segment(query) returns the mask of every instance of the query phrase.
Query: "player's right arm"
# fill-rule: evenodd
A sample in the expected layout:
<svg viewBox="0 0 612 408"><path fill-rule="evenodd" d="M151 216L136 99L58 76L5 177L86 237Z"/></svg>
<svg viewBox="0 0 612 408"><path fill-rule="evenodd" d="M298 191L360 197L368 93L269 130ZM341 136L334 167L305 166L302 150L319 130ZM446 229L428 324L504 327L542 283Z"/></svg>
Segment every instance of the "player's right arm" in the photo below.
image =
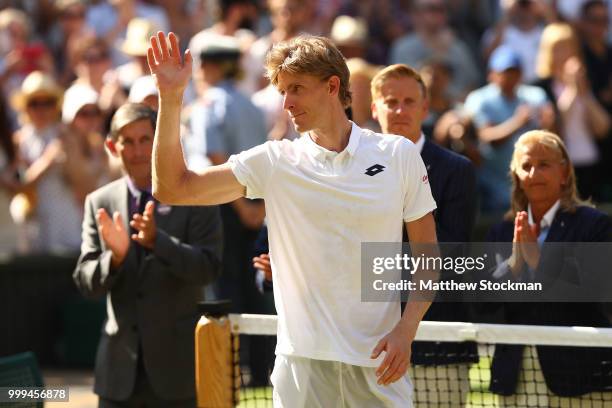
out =
<svg viewBox="0 0 612 408"><path fill-rule="evenodd" d="M193 172L186 168L180 141L180 118L183 94L190 78L192 67L192 58L188 50L182 62L177 38L173 33L169 34L170 47L168 47L164 33L159 32L157 36L151 38L151 46L148 51L148 62L159 89L159 109L153 151L152 182L153 195L161 202L173 205L210 205L231 202L245 195L245 187L239 183L228 163L207 168L200 172Z"/></svg>

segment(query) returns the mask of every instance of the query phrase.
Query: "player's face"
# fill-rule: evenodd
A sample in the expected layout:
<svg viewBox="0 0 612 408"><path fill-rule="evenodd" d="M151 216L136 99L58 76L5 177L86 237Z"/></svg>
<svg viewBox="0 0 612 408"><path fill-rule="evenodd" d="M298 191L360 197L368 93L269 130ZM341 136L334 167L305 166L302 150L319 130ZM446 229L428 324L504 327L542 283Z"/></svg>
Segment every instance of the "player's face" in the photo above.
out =
<svg viewBox="0 0 612 408"><path fill-rule="evenodd" d="M520 182L520 187L525 193L530 203L541 202L554 202L561 197L562 190L567 181L568 173L568 167L562 160L561 155L556 151L538 144L534 144L530 146L524 147L518 159L518 167L516 174Z"/></svg>
<svg viewBox="0 0 612 408"><path fill-rule="evenodd" d="M282 72L278 75L278 82L276 86L283 97L283 107L288 113L297 131L301 133L318 128L320 123L323 123L324 119L329 111L330 102L332 97L337 98L337 94L331 96L330 91L329 80L323 80L315 76L303 74L293 74Z"/></svg>
<svg viewBox="0 0 612 408"><path fill-rule="evenodd" d="M129 124L122 128L116 142L109 142L108 147L115 156L120 158L124 168L128 175L140 185L146 185L150 183L151 175L151 163L152 149L154 137L154 130L150 121L146 119L142 119Z"/></svg>
<svg viewBox="0 0 612 408"><path fill-rule="evenodd" d="M383 132L393 134L404 136L412 140L417 140L421 132L421 123L426 118L428 111L428 104L426 99L419 84L415 79L408 77L402 77L398 78L389 78L383 83L378 94L375 98L372 104L372 115L379 123Z"/></svg>

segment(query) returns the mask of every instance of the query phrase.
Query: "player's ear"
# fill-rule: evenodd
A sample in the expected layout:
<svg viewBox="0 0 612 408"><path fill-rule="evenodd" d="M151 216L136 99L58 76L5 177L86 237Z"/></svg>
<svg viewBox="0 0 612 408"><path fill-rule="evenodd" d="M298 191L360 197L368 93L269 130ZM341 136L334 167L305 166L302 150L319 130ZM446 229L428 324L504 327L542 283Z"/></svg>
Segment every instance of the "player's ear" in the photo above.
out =
<svg viewBox="0 0 612 408"><path fill-rule="evenodd" d="M328 89L330 96L337 96L339 93L340 83L340 79L337 75L333 75L327 81L328 85Z"/></svg>

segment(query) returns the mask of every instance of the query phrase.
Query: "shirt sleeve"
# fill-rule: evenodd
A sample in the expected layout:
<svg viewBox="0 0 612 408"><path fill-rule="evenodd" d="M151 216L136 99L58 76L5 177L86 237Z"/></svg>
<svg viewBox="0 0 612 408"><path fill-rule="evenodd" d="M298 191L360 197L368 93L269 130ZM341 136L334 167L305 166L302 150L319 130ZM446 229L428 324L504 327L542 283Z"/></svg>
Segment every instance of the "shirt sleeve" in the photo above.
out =
<svg viewBox="0 0 612 408"><path fill-rule="evenodd" d="M478 129L482 128L491 124L491 121L484 108L481 97L476 93L470 93L466 99L464 106L465 111L470 115L475 125Z"/></svg>
<svg viewBox="0 0 612 408"><path fill-rule="evenodd" d="M405 222L410 222L420 218L436 209L436 205L431 192L428 175L422 159L416 147L406 142L401 144L404 151L404 159L403 168L406 169L404 176L404 193L403 218Z"/></svg>
<svg viewBox="0 0 612 408"><path fill-rule="evenodd" d="M222 101L216 100L205 111L206 117L204 123L205 128L204 132L206 151L207 154L217 153L228 154L228 148L224 134L224 124L226 120L226 111L225 106Z"/></svg>
<svg viewBox="0 0 612 408"><path fill-rule="evenodd" d="M265 198L266 188L278 161L278 155L277 142L268 141L268 142L237 154L230 156L228 162L238 182L246 187L246 198L254 199Z"/></svg>

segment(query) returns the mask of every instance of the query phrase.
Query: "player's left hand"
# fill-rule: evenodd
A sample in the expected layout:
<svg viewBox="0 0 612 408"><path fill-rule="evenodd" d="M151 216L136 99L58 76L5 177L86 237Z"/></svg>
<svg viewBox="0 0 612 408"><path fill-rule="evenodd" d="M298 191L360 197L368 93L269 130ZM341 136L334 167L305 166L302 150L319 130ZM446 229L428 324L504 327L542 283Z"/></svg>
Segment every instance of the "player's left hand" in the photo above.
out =
<svg viewBox="0 0 612 408"><path fill-rule="evenodd" d="M135 234L130 237L144 247L152 250L154 247L156 236L156 225L154 215L155 201L149 201L146 205L143 214L134 213L133 219L129 225L139 231Z"/></svg>
<svg viewBox="0 0 612 408"><path fill-rule="evenodd" d="M376 369L376 374L378 378L378 384L385 385L391 384L405 375L410 365L411 349L413 336L408 331L400 322L392 331L380 340L372 352L371 358L374 359L378 357L383 350L387 353L381 365Z"/></svg>

